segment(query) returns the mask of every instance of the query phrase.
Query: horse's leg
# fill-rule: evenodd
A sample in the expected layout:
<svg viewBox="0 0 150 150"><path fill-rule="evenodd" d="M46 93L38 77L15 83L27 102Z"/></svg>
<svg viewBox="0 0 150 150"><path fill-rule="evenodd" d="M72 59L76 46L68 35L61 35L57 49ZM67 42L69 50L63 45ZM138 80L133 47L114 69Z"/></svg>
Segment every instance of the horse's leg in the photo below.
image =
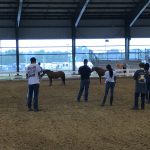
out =
<svg viewBox="0 0 150 150"><path fill-rule="evenodd" d="M49 86L53 85L52 84L52 79L48 74L49 82Z"/></svg>
<svg viewBox="0 0 150 150"><path fill-rule="evenodd" d="M101 85L101 76L99 76L100 82Z"/></svg>
<svg viewBox="0 0 150 150"><path fill-rule="evenodd" d="M50 86L52 86L52 77L50 77Z"/></svg>
<svg viewBox="0 0 150 150"><path fill-rule="evenodd" d="M65 75L64 77L64 86L65 84Z"/></svg>
<svg viewBox="0 0 150 150"><path fill-rule="evenodd" d="M65 74L63 74L63 82L65 86Z"/></svg>
<svg viewBox="0 0 150 150"><path fill-rule="evenodd" d="M62 82L65 86L65 76L63 76L62 78L61 76Z"/></svg>

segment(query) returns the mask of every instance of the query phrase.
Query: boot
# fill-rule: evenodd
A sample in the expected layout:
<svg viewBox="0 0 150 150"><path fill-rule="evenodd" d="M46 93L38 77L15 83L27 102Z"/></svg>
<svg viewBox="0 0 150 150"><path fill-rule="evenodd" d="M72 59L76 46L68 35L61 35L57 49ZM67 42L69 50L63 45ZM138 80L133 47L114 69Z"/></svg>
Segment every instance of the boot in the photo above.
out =
<svg viewBox="0 0 150 150"><path fill-rule="evenodd" d="M110 106L112 106L113 101L113 97L110 97Z"/></svg>

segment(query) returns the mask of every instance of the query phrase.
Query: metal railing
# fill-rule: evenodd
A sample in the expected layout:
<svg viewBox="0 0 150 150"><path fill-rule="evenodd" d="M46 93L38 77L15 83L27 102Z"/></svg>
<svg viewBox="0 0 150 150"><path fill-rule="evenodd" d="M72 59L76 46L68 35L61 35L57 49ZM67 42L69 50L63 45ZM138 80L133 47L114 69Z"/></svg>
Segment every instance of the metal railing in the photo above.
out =
<svg viewBox="0 0 150 150"><path fill-rule="evenodd" d="M0 72L0 80L17 80L15 79L19 80L17 79L25 80L26 78L26 73L25 71L19 72L11 71L13 72L7 71L2 71L4 72ZM117 69L115 70L118 77L132 77L137 69ZM66 75L66 78L79 78L80 76L79 77L77 70L76 72L72 71L64 71ZM98 74L96 72L92 72L91 77L98 77ZM47 78L47 76L43 77L46 78Z"/></svg>

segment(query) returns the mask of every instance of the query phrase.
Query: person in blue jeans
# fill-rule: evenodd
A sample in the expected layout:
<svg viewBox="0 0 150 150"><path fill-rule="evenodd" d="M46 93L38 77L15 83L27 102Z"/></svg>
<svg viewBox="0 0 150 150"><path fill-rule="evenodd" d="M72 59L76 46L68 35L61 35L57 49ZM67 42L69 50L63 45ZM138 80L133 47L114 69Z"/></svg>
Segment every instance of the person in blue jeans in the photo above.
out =
<svg viewBox="0 0 150 150"><path fill-rule="evenodd" d="M26 72L26 77L28 80L28 103L27 101L28 110L31 111L33 110L32 107L32 103L33 93L34 95L34 102L33 102L34 111L38 111L39 110L38 106L38 102L39 88L40 82L39 75L41 74L39 74L41 70L40 66L37 64L36 63L36 59L37 58L33 57L30 59L31 63L28 67L27 65Z"/></svg>
<svg viewBox="0 0 150 150"><path fill-rule="evenodd" d="M80 85L80 89L77 97L77 101L80 102L81 97L83 93L84 90L84 101L87 102L88 100L88 93L90 82L90 76L92 71L91 68L86 64L88 64L88 60L86 59L84 59L84 65L80 67L79 68L78 73L80 74L81 78Z"/></svg>
<svg viewBox="0 0 150 150"><path fill-rule="evenodd" d="M116 75L115 70L114 72L111 66L111 65L108 64L106 67L107 71L106 71L104 76L105 78L105 84L106 82L105 89L105 94L103 100L101 104L101 106L104 106L108 95L109 90L110 88L110 106L112 106L113 102L114 86L115 88L116 79Z"/></svg>

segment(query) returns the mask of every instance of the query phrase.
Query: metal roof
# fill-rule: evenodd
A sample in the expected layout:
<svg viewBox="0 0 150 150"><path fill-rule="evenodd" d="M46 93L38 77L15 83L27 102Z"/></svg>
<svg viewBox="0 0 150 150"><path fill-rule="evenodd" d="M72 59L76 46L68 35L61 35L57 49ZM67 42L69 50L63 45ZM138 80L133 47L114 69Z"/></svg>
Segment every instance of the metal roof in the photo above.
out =
<svg viewBox="0 0 150 150"><path fill-rule="evenodd" d="M15 21L18 26L19 28L19 26L23 25L24 20L41 20L39 19L46 20L69 20L73 22L73 25L78 26L80 21L84 20L103 19L118 19L125 20L127 21L129 26L133 26L136 20L140 18L143 19L150 19L150 0L0 0L0 20L11 20ZM21 21L21 25L20 24Z"/></svg>

